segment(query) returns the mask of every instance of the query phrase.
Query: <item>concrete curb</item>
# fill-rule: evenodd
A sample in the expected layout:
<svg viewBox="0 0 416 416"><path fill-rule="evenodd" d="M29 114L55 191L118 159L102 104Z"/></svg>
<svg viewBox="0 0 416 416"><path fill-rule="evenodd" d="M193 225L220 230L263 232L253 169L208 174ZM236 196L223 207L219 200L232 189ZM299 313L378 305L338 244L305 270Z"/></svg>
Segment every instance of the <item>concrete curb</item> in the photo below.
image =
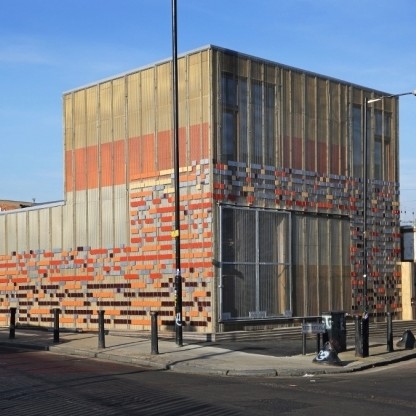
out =
<svg viewBox="0 0 416 416"><path fill-rule="evenodd" d="M372 360L372 362L357 362L343 366L338 366L327 364L313 364L311 359L311 366L304 368L295 367L289 368L249 369L222 369L205 366L177 363L173 364L167 363L163 363L152 360L152 356L146 357L135 357L123 356L104 352L97 352L64 348L59 348L59 351L53 348L47 350L56 354L69 355L74 355L87 358L93 358L108 361L142 366L156 369L173 371L181 373L222 376L239 377L302 377L308 375L314 376L317 375L342 374L359 372L378 367L386 366L392 364L416 358L416 351L412 352L411 351L382 360Z"/></svg>
<svg viewBox="0 0 416 416"><path fill-rule="evenodd" d="M252 368L236 368L242 361L237 361L233 369L233 361L216 364L208 359L201 365L191 362L201 357L197 355L178 356L167 353L152 355L136 351L132 355L131 351L122 350L115 346L103 349L90 348L92 349L70 347L64 344L53 344L27 341L21 342L14 340L0 342L0 346L6 347L50 352L58 355L75 356L102 360L110 362L141 366L151 369L193 374L235 377L263 377L267 378L280 377L299 377L358 372L416 358L416 350L398 350L388 353L383 353L365 358L355 358L352 350L344 354L345 360L340 360L347 364L341 366L324 363L313 363L313 353L306 356L270 357L276 363L275 367L268 367L265 361L258 366L263 368L253 368L261 358L266 356L250 354L251 363L248 367ZM119 351L115 354L111 349Z"/></svg>

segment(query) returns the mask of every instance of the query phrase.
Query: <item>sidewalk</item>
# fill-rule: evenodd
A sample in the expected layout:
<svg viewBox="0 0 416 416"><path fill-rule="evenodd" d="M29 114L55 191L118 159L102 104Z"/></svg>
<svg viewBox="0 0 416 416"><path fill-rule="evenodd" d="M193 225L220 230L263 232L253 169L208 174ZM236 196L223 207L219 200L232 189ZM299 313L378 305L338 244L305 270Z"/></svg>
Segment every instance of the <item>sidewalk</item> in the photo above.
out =
<svg viewBox="0 0 416 416"><path fill-rule="evenodd" d="M337 354L343 365L338 366L327 364L313 363L316 353L304 355L279 356L256 354L219 347L208 342L185 342L181 348L172 340L159 339L158 344L159 354L151 354L151 341L147 337L129 334L105 335L105 348L98 348L98 333L80 333L60 332L60 343L53 343L53 332L37 330L16 329L14 339L9 339L9 328L0 328L0 346L49 351L57 354L78 356L149 367L151 368L199 374L208 374L228 376L259 376L264 377L287 376L306 376L354 372L410 359L416 358L416 350L399 349L396 344L399 338L394 340L395 351L389 353L385 344L370 344L370 356L365 358L356 357L354 346L348 346L348 351Z"/></svg>

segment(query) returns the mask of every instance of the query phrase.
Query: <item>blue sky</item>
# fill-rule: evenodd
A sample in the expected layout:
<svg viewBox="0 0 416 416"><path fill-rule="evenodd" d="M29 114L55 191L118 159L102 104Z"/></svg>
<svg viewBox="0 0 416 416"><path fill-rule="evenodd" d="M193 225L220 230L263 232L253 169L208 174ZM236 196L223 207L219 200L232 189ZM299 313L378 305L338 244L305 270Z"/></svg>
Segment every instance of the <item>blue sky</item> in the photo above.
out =
<svg viewBox="0 0 416 416"><path fill-rule="evenodd" d="M43 202L63 199L63 169L62 92L171 57L171 0L0 0L0 199L5 199ZM395 94L416 89L416 2L412 0L243 0L178 0L178 52L182 53L210 44L224 47ZM405 222L416 218L416 97L406 96L400 99L400 134L401 210L407 212L401 217Z"/></svg>

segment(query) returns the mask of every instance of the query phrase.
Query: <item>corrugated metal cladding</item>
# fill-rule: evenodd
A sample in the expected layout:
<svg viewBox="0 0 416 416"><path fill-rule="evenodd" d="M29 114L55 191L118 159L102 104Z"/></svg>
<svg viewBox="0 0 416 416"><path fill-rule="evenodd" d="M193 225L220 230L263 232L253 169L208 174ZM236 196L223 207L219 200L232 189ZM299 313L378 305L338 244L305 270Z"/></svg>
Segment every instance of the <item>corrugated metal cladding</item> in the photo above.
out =
<svg viewBox="0 0 416 416"><path fill-rule="evenodd" d="M0 216L0 225L7 235L2 245L0 265L0 320L7 321L7 308L18 299L18 321L51 326L53 306L62 308L61 325L69 327L97 327L97 310L105 310L107 326L122 329L150 329L150 310L159 310L161 328L172 328L174 321L173 281L175 251L171 233L174 228L174 184L173 167L171 62L168 61L66 93L63 98L65 158L65 205L45 210ZM212 332L213 301L212 238L212 205L209 161L210 157L211 81L211 49L204 49L180 58L179 103L179 121L181 212L181 249L184 284L184 317L190 330Z"/></svg>
<svg viewBox="0 0 416 416"><path fill-rule="evenodd" d="M316 315L327 309L361 310L363 302L362 199L363 97L378 96L384 93L215 47L207 47L179 58L179 123L181 255L185 330L207 332L227 329L230 324L267 318L278 322L283 317ZM149 330L151 311L158 310L160 329L172 329L174 321L173 279L175 274L174 219L174 186L172 124L171 62L167 61L66 93L63 98L65 161L65 205L0 216L0 281L0 322L7 323L9 306L18 304L18 322L51 326L53 307L61 307L61 324L66 327L97 328L98 310L105 310L107 328ZM368 242L369 274L369 305L374 316L401 311L399 255L397 99L385 99L369 107L369 198L367 210L370 225Z"/></svg>
<svg viewBox="0 0 416 416"><path fill-rule="evenodd" d="M345 82L240 54L219 50L214 55L214 85L218 98L214 103L214 123L217 127L214 154L216 173L214 177L214 198L224 206L235 206L236 224L244 223L244 215L237 209L248 205L251 210L283 210L291 213L291 233L286 242L292 249L291 256L281 260L283 265L290 264L289 272L280 274L280 282L285 282L292 295L283 302L270 303L270 296L278 300L281 295L277 281L271 286L268 272L261 261L255 262L248 254L240 258L242 247L241 241L261 241L261 229L254 227L254 221L250 221L251 227L222 222L217 224L217 232L231 239L218 241L217 251L221 254L217 273L222 276L220 313L225 325L233 319L248 319L252 316L269 317L281 314L301 316L317 315L326 310L341 310L361 312L363 303L363 278L362 223L364 204L362 197L364 98L389 94L373 91ZM397 289L400 285L399 246L397 99L384 99L367 109L369 117L369 136L368 161L370 184L369 198L367 210L370 226L368 241L369 275L368 301L373 315L382 315L390 311L401 312L401 298ZM232 247L237 258L232 260L233 273L223 247L228 245ZM259 258L268 253L265 248L256 245ZM271 268L275 265L271 259L266 265ZM279 246L277 238L269 246ZM253 266L253 271L244 270ZM269 222L272 229L276 226Z"/></svg>
<svg viewBox="0 0 416 416"><path fill-rule="evenodd" d="M216 69L217 85L219 97L216 113L219 131L217 137L216 152L222 161L228 161L230 155L237 157L239 162L256 163L322 173L351 176L361 176L361 171L354 172L353 160L362 154L362 136L360 142L360 147L353 147L353 130L357 125L360 134L363 121L361 111L357 118L352 116L354 109L362 109L365 95L370 96L372 91L346 82L329 78L244 55L218 52L215 56L217 60ZM369 129L377 136L369 144L369 159L370 177L378 180L398 182L397 149L397 99L385 99L376 103L367 110L371 113ZM224 139L224 132L228 134L228 122L231 129L235 127L234 144ZM380 173L377 169L383 160ZM225 101L225 96L232 97Z"/></svg>

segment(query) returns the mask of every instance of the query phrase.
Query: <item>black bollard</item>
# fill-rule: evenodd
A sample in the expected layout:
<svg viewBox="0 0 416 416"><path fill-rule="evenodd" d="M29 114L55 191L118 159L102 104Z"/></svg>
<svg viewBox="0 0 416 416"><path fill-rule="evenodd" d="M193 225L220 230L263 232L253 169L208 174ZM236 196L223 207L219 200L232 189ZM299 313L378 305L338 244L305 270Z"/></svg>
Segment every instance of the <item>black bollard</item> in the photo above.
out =
<svg viewBox="0 0 416 416"><path fill-rule="evenodd" d="M9 335L9 339L14 339L15 337L16 316L16 309L18 308L13 307L11 308L10 309L10 316Z"/></svg>
<svg viewBox="0 0 416 416"><path fill-rule="evenodd" d="M306 333L304 332L302 332L302 355L306 355ZM303 319L303 324L307 323L306 322L306 319Z"/></svg>
<svg viewBox="0 0 416 416"><path fill-rule="evenodd" d="M319 332L316 336L316 350L318 354L321 349L321 335Z"/></svg>
<svg viewBox="0 0 416 416"><path fill-rule="evenodd" d="M54 319L54 323L53 338L53 342L55 343L59 343L60 339L59 320L60 309L59 308L55 308L53 309Z"/></svg>
<svg viewBox="0 0 416 416"><path fill-rule="evenodd" d="M367 315L363 316L365 317L355 316L355 356L363 357L368 357L369 353L369 319Z"/></svg>
<svg viewBox="0 0 416 416"><path fill-rule="evenodd" d="M319 352L321 349L321 334L322 336L324 335L318 332L316 336L316 351L318 355L319 353ZM318 318L317 323L322 323L322 319L320 318Z"/></svg>
<svg viewBox="0 0 416 416"><path fill-rule="evenodd" d="M362 317L362 340L363 340L362 344L363 352L363 357L368 357L369 355L369 318L367 314L366 316Z"/></svg>
<svg viewBox="0 0 416 416"><path fill-rule="evenodd" d="M159 354L158 347L158 329L157 322L158 312L151 312L151 354L154 355Z"/></svg>
<svg viewBox="0 0 416 416"><path fill-rule="evenodd" d="M100 349L105 348L105 339L104 320L104 315L105 311L99 311L98 314L99 314L98 321L99 326L98 343L98 348Z"/></svg>
<svg viewBox="0 0 416 416"><path fill-rule="evenodd" d="M392 319L392 315L389 311L389 313L387 313L387 350L388 352L392 352L394 351L393 342L393 328Z"/></svg>

